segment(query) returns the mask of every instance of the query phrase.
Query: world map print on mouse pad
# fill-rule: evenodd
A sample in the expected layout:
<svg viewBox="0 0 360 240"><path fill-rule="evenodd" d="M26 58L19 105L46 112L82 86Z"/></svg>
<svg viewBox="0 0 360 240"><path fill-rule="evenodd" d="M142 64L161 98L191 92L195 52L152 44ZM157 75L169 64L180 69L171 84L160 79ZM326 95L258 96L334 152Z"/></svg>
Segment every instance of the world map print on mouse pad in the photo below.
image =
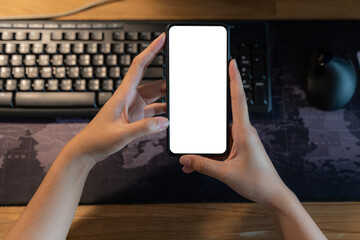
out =
<svg viewBox="0 0 360 240"><path fill-rule="evenodd" d="M309 105L304 90L303 82L306 75L307 61L313 52L328 39L334 39L335 43L345 46L356 64L356 53L359 49L360 36L354 36L351 30L360 27L359 22L300 22L273 22L269 24L273 110L267 114L251 114L250 118L258 133L275 167L286 184L303 201L323 201L360 200L360 97L359 84L352 100L344 108L334 111L321 111ZM237 202L246 201L224 184L212 178L197 173L183 174L177 157L168 156L166 149L166 132L136 139L119 152L96 164L89 174L80 203L153 203L186 202ZM57 155L65 144L88 123L89 119L24 119L0 118L0 205L25 204L31 199ZM356 65L357 75L360 69ZM334 27L339 30L333 32Z"/></svg>

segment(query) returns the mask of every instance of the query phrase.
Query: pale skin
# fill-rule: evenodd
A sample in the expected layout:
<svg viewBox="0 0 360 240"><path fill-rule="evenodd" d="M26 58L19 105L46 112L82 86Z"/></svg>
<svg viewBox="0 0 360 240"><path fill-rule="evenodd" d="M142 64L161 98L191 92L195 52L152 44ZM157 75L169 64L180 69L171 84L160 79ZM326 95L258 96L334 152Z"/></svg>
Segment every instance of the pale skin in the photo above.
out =
<svg viewBox="0 0 360 240"><path fill-rule="evenodd" d="M162 34L145 50L135 58L121 85L115 92L113 96L103 107L91 122L78 134L66 144L54 162L39 188L19 218L6 236L6 240L17 240L34 239L38 240L61 239L66 239L70 226L81 196L85 182L89 172L95 164L121 149L130 142L138 137L163 131L168 127L168 120L164 117L154 116L166 112L166 103L154 103L155 100L166 93L166 85L164 81L159 81L149 84L138 86L143 76L145 70L159 51L163 48L166 34ZM187 155L180 158L184 173L197 171L215 178L225 183L239 194L264 206L279 226L283 239L296 240L327 239L303 207L297 198L286 186L277 173L248 117L248 112L240 75L234 59L229 65L231 96L233 115L232 135L233 141L231 152L227 160L223 161L218 161L195 155Z"/></svg>

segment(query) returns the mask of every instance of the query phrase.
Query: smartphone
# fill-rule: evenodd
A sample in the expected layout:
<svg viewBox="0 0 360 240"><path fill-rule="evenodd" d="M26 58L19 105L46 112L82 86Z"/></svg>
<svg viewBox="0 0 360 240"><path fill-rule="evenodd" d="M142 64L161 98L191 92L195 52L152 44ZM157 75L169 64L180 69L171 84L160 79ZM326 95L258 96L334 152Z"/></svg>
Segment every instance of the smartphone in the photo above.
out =
<svg viewBox="0 0 360 240"><path fill-rule="evenodd" d="M229 129L228 124L229 116L229 82L228 73L229 51L229 32L226 25L186 24L172 24L167 27L167 41L166 46L167 50L166 67L167 91L167 116L169 120L169 126L167 130L168 149L168 153L172 155L195 154L216 156L221 155L226 155L228 152L228 141Z"/></svg>

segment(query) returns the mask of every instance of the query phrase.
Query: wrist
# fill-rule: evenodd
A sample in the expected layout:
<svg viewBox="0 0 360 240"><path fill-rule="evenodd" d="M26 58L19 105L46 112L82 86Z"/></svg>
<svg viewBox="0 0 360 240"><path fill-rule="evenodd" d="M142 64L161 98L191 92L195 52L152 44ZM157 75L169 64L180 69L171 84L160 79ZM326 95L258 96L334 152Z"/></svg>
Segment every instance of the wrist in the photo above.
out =
<svg viewBox="0 0 360 240"><path fill-rule="evenodd" d="M287 215L291 209L294 209L294 207L298 206L300 202L299 201L295 194L284 184L283 185L283 186L274 191L273 197L267 201L262 204L271 214L276 215Z"/></svg>
<svg viewBox="0 0 360 240"><path fill-rule="evenodd" d="M69 163L74 163L78 165L85 170L87 169L90 171L92 168L96 163L93 159L84 154L82 154L77 151L72 146L69 141L69 143L64 146L60 153L58 157L59 158L63 161Z"/></svg>

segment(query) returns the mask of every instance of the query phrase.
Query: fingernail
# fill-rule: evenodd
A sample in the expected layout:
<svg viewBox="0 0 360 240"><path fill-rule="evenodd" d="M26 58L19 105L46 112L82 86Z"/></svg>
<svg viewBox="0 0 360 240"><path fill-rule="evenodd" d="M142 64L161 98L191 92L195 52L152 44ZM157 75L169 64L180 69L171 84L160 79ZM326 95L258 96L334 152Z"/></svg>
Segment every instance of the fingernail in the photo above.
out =
<svg viewBox="0 0 360 240"><path fill-rule="evenodd" d="M237 68L237 62L235 58L233 59L234 61L234 63Z"/></svg>
<svg viewBox="0 0 360 240"><path fill-rule="evenodd" d="M190 166L191 162L191 160L190 159L186 157L184 157L180 158L180 162L179 160L180 164L181 164L185 166Z"/></svg>
<svg viewBox="0 0 360 240"><path fill-rule="evenodd" d="M159 123L159 129L165 129L169 126L169 122L167 118L162 118L160 119L158 125Z"/></svg>
<svg viewBox="0 0 360 240"><path fill-rule="evenodd" d="M164 38L165 34L165 32L162 32L157 38L157 39Z"/></svg>

